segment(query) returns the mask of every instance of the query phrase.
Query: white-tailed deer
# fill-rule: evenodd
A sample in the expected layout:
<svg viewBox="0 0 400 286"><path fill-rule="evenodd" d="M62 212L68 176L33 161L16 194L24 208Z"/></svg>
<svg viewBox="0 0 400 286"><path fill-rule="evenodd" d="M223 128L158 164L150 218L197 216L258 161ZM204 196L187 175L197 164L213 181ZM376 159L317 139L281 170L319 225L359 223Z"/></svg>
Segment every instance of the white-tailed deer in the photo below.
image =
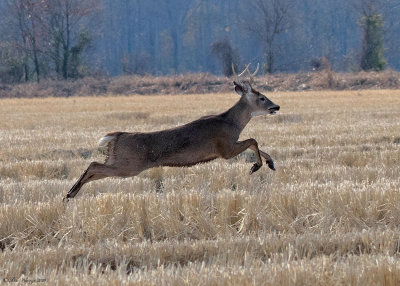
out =
<svg viewBox="0 0 400 286"><path fill-rule="evenodd" d="M257 141L252 138L242 141L238 141L241 132L253 116L267 114L273 114L281 108L272 102L264 95L252 88L253 77L258 72L258 65L255 72L250 74L248 65L239 76L232 69L236 77L234 83L236 92L241 96L238 102L228 110L218 115L206 116L182 126L157 132L141 133L115 132L107 134L99 140L99 146L106 149L106 159L104 163L92 162L66 195L65 199L75 197L83 185L91 181L113 176L125 177L134 176L147 169L158 166L190 166L220 158L228 159L234 157L249 148L256 153L256 161L250 170L250 174L257 171L262 165L262 156L271 170L275 170L273 162L270 156L259 149ZM249 80L240 80L240 77L247 71L249 75Z"/></svg>

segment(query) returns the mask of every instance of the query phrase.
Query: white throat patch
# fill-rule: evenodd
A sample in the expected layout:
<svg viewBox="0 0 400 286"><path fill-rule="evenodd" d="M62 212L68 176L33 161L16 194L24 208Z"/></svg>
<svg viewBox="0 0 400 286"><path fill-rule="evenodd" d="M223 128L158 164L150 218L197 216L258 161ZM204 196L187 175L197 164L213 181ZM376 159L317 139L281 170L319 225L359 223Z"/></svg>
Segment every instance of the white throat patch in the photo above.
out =
<svg viewBox="0 0 400 286"><path fill-rule="evenodd" d="M259 116L271 113L267 110L261 110L263 111L259 111L251 112L251 117Z"/></svg>

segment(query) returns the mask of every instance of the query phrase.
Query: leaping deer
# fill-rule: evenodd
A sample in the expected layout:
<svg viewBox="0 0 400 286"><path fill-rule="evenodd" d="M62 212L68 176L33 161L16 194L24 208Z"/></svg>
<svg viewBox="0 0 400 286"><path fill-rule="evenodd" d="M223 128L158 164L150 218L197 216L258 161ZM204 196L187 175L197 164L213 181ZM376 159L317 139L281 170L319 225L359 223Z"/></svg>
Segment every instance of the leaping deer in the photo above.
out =
<svg viewBox="0 0 400 286"><path fill-rule="evenodd" d="M218 115L206 116L179 127L155 132L143 133L114 132L106 134L99 142L99 146L106 149L106 159L104 163L92 162L69 191L64 199L75 197L83 185L91 181L113 176L125 177L134 176L147 169L158 166L190 166L220 158L229 159L236 156L249 148L256 153L256 161L250 170L250 175L262 167L262 156L265 160L269 168L275 170L273 161L269 155L259 149L257 141L252 138L242 141L238 141L241 132L253 116L268 114L274 114L281 108L265 96L252 88L253 79L258 70L258 64L255 72L251 74L248 65L238 76L232 67L236 79L234 83L236 92L241 96L238 102L228 110ZM239 80L246 70L249 76L249 80Z"/></svg>

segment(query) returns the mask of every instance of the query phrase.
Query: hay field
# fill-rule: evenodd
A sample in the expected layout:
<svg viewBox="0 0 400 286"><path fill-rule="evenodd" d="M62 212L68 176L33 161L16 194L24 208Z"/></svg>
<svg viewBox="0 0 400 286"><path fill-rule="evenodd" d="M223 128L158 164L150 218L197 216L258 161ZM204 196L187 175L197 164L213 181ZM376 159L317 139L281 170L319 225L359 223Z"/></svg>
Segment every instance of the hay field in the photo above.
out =
<svg viewBox="0 0 400 286"><path fill-rule="evenodd" d="M62 198L91 161L104 159L95 147L99 138L111 131L150 131L176 126L205 115L224 111L238 99L234 93L201 95L8 99L0 100L0 251L0 282L11 282L68 285L118 285L122 284L163 285L399 285L400 278L400 91L383 91L274 93L267 96L282 107L277 115L252 119L240 138L254 137L262 150L268 152L274 160L277 171L273 172L265 165L250 177L252 154L247 152L230 161L218 160L188 168L159 168L146 171L136 177L127 179L111 178L92 182L84 186L78 196L67 204L62 204Z"/></svg>

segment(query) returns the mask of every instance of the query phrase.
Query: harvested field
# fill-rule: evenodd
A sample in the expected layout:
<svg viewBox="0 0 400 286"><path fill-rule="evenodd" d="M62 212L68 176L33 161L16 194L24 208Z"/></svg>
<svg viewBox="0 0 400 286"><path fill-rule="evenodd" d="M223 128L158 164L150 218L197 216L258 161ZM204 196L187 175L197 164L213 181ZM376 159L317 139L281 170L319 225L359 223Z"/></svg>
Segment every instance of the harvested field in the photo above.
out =
<svg viewBox="0 0 400 286"><path fill-rule="evenodd" d="M110 131L153 131L176 126L206 115L224 111L238 99L237 94L227 93L166 96L120 96L24 99L0 99L0 111L3 116L0 127L0 281L66 285L118 285L123 284L162 285L399 285L400 278L400 90L364 90L360 91L320 91L269 93L268 97L282 107L276 116L261 116L252 120L241 135L243 139L253 137L274 160L277 171L273 172L265 165L256 173L249 175L253 157L250 150L229 161L219 160L189 168L158 168L146 171L136 177L124 179L110 178L89 183L83 187L78 196L67 204L62 204L62 198L91 161L104 159L96 147L98 139Z"/></svg>

